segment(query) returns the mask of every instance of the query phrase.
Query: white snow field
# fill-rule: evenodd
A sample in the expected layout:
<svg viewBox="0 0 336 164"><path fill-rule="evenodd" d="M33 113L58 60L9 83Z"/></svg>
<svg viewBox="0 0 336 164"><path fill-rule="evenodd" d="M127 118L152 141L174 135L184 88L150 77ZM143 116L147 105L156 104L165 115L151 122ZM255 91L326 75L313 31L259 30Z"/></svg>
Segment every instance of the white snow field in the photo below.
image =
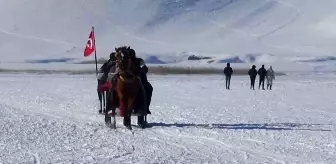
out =
<svg viewBox="0 0 336 164"><path fill-rule="evenodd" d="M0 163L114 163L141 163L145 164L156 163L179 163L184 164L213 163L247 163L253 164L260 163L283 164L287 163L306 164L333 164L336 159L336 113L335 108L336 76L329 75L299 76L285 76L277 77L272 91L264 90L249 90L248 77L242 76L233 76L231 86L232 90L225 90L223 76L157 76L153 75L148 77L154 88L153 97L151 107L152 115L147 118L152 127L145 129L133 128L133 133L122 126L121 117L117 121L117 132L106 127L102 115L97 114L97 98L95 77L91 75L45 75L23 74L0 74L0 106L1 110L0 133ZM135 116L132 122L136 125Z"/></svg>

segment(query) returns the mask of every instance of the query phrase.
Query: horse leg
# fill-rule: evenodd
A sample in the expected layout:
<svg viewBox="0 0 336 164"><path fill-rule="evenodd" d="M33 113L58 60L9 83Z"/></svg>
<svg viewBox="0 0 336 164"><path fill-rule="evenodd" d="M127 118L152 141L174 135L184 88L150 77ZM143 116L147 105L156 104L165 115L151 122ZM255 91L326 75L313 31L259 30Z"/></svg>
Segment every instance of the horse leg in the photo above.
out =
<svg viewBox="0 0 336 164"><path fill-rule="evenodd" d="M141 94L143 98L143 105L142 103L143 107L142 105L141 115L145 115L147 112L148 111L147 106L147 94L145 89L141 81L142 80L139 80L140 86L140 90L141 88L140 92L143 94Z"/></svg>
<svg viewBox="0 0 336 164"><path fill-rule="evenodd" d="M102 113L102 93L97 90L97 92L99 100L100 106L99 113Z"/></svg>
<svg viewBox="0 0 336 164"><path fill-rule="evenodd" d="M105 122L108 126L109 125L111 124L111 118L109 114L109 113L112 108L112 115L114 115L115 111L115 106L113 104L113 96L112 94L113 90L109 90L111 91L107 94L106 104L105 115ZM114 120L115 122L115 119Z"/></svg>
<svg viewBox="0 0 336 164"><path fill-rule="evenodd" d="M153 88L151 84L149 82L148 85L146 86L148 86L146 91L147 95L147 108L148 112L147 110L146 116L146 118L148 114L151 114L151 111L149 109L151 102L152 95L153 91ZM147 124L147 121L146 122Z"/></svg>
<svg viewBox="0 0 336 164"><path fill-rule="evenodd" d="M125 125L127 129L132 130L131 123L131 114L129 113L127 113L124 118L126 123L126 125Z"/></svg>
<svg viewBox="0 0 336 164"><path fill-rule="evenodd" d="M124 119L123 117L123 121L124 127L125 125L128 129L132 129L130 127L130 115L128 106L128 102L127 97L126 99L124 95L122 99L122 100L119 105L119 106L123 108L119 108L121 109L120 112L122 112Z"/></svg>
<svg viewBox="0 0 336 164"><path fill-rule="evenodd" d="M102 109L105 114L106 108L107 104L106 106L107 103L106 100L107 102L107 91L104 91L102 94L103 105L103 109Z"/></svg>
<svg viewBox="0 0 336 164"><path fill-rule="evenodd" d="M108 113L109 110L106 110L105 113L105 123L106 125L110 125L111 123L111 118Z"/></svg>
<svg viewBox="0 0 336 164"><path fill-rule="evenodd" d="M109 112L111 110L108 110L109 108L106 109L105 116L105 121L106 125L114 129L116 129L116 123L115 112L116 108L114 105L112 108L112 115L113 121L111 124L111 118Z"/></svg>
<svg viewBox="0 0 336 164"><path fill-rule="evenodd" d="M138 116L138 126L142 127L140 128L145 128L146 124L146 123L145 119L147 114L148 114L149 109L148 108L148 99L147 101L148 94L145 88L145 87L142 82L140 78L139 80L140 88L140 93L142 94L140 94L142 98L142 107L140 112L138 112L142 115L140 116Z"/></svg>
<svg viewBox="0 0 336 164"><path fill-rule="evenodd" d="M147 124L148 124L147 119L147 115L142 115L137 117L138 121L138 126L143 129L146 128Z"/></svg>
<svg viewBox="0 0 336 164"><path fill-rule="evenodd" d="M116 119L115 117L116 113L115 112L116 108L114 104L112 107L112 116L113 122L112 120L111 128L116 129ZM110 120L111 122L111 117Z"/></svg>
<svg viewBox="0 0 336 164"><path fill-rule="evenodd" d="M128 119L127 120L128 129L131 129L129 130L133 129L131 127L131 117L132 111L134 107L135 98L137 97L133 97L129 99L127 103L127 107L126 111Z"/></svg>
<svg viewBox="0 0 336 164"><path fill-rule="evenodd" d="M112 124L112 128L115 129L117 128L117 125L115 117L116 113L116 108L117 108L115 103L113 94L114 94L113 89L110 93L110 98L111 96L110 101L113 102L112 105L112 116L113 120Z"/></svg>
<svg viewBox="0 0 336 164"><path fill-rule="evenodd" d="M127 112L125 112L123 123L126 128L130 130L132 130L131 123L131 113Z"/></svg>
<svg viewBox="0 0 336 164"><path fill-rule="evenodd" d="M145 125L148 124L147 119L147 114L143 117L145 117L144 120Z"/></svg>
<svg viewBox="0 0 336 164"><path fill-rule="evenodd" d="M141 98L142 100L141 105L142 105L139 111L137 112L141 115L137 117L137 124L140 128L144 128L145 127L144 116L147 111L146 106L147 106L146 103L146 96L143 90L141 90Z"/></svg>
<svg viewBox="0 0 336 164"><path fill-rule="evenodd" d="M112 111L112 115L113 121L111 127L114 129L116 129L116 117L115 119L116 111L116 106L114 102L116 101L114 101L114 97L113 93L114 94L113 90L110 90L110 91L107 97L110 97L106 100L109 100L111 105L108 106L110 108L107 108L107 105L106 108L107 109L113 110Z"/></svg>

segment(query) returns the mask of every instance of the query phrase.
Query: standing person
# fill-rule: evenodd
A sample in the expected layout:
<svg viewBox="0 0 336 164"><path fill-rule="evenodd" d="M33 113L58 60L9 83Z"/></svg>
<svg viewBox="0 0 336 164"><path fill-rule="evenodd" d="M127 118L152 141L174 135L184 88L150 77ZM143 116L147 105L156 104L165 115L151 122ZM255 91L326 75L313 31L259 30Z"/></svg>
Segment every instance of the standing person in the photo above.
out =
<svg viewBox="0 0 336 164"><path fill-rule="evenodd" d="M259 78L259 90L262 83L262 90L265 90L264 86L265 78L267 74L267 72L265 68L264 69L264 65L262 65L262 67L258 70Z"/></svg>
<svg viewBox="0 0 336 164"><path fill-rule="evenodd" d="M225 77L226 75L226 89L230 89L230 83L231 77L233 73L233 69L230 67L230 63L227 63L227 67L225 67L223 72L224 72Z"/></svg>
<svg viewBox="0 0 336 164"><path fill-rule="evenodd" d="M275 79L275 74L272 68L272 67L271 65L267 71L267 78L266 76L267 80L267 89L272 90L273 79L274 81Z"/></svg>
<svg viewBox="0 0 336 164"><path fill-rule="evenodd" d="M258 73L256 69L256 67L254 64L252 67L248 72L248 74L250 78L251 82L250 89L253 89L254 91L255 87L254 89L256 77Z"/></svg>

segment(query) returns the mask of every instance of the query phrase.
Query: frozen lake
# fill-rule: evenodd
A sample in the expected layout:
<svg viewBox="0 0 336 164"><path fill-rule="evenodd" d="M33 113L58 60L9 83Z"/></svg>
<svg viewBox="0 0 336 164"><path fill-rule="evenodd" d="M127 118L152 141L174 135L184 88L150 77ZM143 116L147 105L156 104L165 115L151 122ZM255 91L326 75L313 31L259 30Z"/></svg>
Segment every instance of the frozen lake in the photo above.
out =
<svg viewBox="0 0 336 164"><path fill-rule="evenodd" d="M277 77L272 91L264 90L249 90L249 77L241 76L232 76L231 90L225 90L225 82L222 76L161 76L153 75L148 77L154 88L151 108L152 114L147 118L152 127L142 130L138 128L133 128L134 135L123 127L121 117L117 121L118 130L114 131L105 126L103 116L97 114L98 104L96 89L96 83L94 75L62 75L0 74L0 115L2 119L0 123L0 163L80 163L188 163L192 164L201 163L290 163L319 163L332 164L336 159L336 112L335 108L336 76L329 75L305 76L285 76ZM136 117L131 121L136 125Z"/></svg>

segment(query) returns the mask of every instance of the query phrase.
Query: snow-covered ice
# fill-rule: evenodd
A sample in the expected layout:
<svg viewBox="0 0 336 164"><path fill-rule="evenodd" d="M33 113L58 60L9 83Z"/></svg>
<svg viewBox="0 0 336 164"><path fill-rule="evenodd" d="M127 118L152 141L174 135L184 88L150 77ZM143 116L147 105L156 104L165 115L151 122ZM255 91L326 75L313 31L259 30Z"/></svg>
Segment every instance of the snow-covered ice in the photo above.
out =
<svg viewBox="0 0 336 164"><path fill-rule="evenodd" d="M335 99L336 84L335 29L335 0L323 0L317 4L316 0L178 0L162 0L120 1L104 0L96 1L34 0L26 1L0 0L0 73L0 163L180 163L303 163L333 163L336 159L336 124ZM27 72L59 72L94 71L94 65L75 63L94 59L93 55L87 58L83 58L83 50L92 25L95 29L98 58L106 58L115 47L121 45L130 45L148 64L184 67L223 67L227 62L231 62L233 69L242 68L250 68L253 63L259 68L261 64L272 65L275 70L290 75L277 77L273 91L250 90L247 76L233 76L231 90L224 90L224 78L220 76L149 76L154 88L153 99L151 107L153 114L148 118L152 128L142 130L134 128L133 133L124 129L119 118L117 132L106 127L102 116L97 114L98 106L95 75L75 75L55 74L47 75L25 74L9 74L8 71L23 70ZM191 55L210 57L202 60L187 60Z"/></svg>
<svg viewBox="0 0 336 164"><path fill-rule="evenodd" d="M336 76L328 75L302 76L288 76L276 77L273 91L249 90L248 77L242 76L233 76L231 86L232 90L224 90L224 78L220 76L148 76L154 88L153 98L151 108L153 114L148 118L152 127L144 130L133 128L133 134L122 126L121 117L117 121L118 131L106 128L102 115L97 114L97 98L95 77L91 75L44 75L22 74L0 74L0 106L1 110L0 133L0 163L47 163L194 163L299 163L305 164L312 163L332 164L336 159L336 113L335 108ZM133 125L137 122L133 119Z"/></svg>

